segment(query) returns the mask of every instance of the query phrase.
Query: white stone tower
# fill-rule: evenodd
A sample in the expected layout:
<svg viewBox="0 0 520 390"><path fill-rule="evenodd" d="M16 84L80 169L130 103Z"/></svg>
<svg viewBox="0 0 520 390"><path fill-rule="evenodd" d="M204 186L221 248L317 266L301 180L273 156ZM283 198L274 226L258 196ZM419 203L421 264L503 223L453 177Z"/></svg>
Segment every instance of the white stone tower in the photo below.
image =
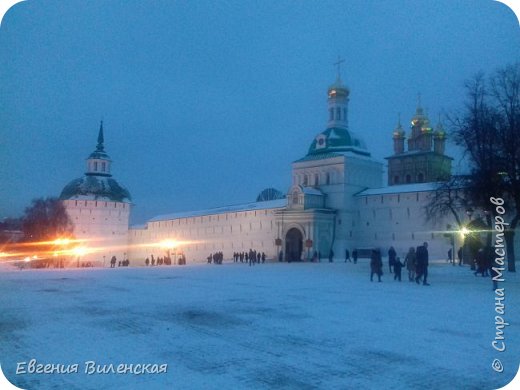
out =
<svg viewBox="0 0 520 390"><path fill-rule="evenodd" d="M88 262L96 266L109 266L111 257L115 255L118 261L124 260L127 254L129 217L131 209L131 198L129 192L112 177L111 170L112 161L104 149L104 143L103 122L101 122L97 142L96 150L90 154L86 161L88 167L83 177L74 180L65 186L60 196L74 225L74 234L76 239L81 240L75 245L80 249L71 263L72 266Z"/></svg>

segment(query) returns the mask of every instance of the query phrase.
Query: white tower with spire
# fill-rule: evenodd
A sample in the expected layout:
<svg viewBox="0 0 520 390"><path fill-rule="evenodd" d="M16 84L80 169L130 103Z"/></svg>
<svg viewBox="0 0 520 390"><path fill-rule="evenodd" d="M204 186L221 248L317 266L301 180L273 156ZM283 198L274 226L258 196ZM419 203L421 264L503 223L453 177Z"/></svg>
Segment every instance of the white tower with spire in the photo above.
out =
<svg viewBox="0 0 520 390"><path fill-rule="evenodd" d="M129 219L131 208L131 198L129 192L112 177L111 168L112 161L104 149L104 135L103 122L101 122L98 135L96 148L86 159L86 170L84 176L70 182L64 188L60 196L68 214L74 224L74 237L82 241L79 245L82 249L77 259L73 259L70 266L84 265L109 266L111 257L115 256L118 262L127 258L128 250L128 235Z"/></svg>

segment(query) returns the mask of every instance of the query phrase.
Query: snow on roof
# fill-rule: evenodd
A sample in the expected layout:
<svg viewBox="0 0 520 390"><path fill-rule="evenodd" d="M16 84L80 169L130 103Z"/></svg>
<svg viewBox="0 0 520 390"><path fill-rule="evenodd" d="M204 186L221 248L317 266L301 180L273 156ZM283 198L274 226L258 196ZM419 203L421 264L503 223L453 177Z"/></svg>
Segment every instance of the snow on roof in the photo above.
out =
<svg viewBox="0 0 520 390"><path fill-rule="evenodd" d="M192 211L180 212L156 216L147 222L152 222L185 218L209 215L219 214L231 212L237 212L253 210L262 210L276 208L281 208L285 207L287 203L287 199L283 198L269 201L258 202L254 202L243 204L226 206L209 209Z"/></svg>
<svg viewBox="0 0 520 390"><path fill-rule="evenodd" d="M424 192L433 191L437 189L440 183L436 182L431 182L427 183L418 183L398 185L394 185L380 188L368 189L362 191L356 194L356 196L381 195L386 194L408 193L413 192Z"/></svg>
<svg viewBox="0 0 520 390"><path fill-rule="evenodd" d="M323 196L323 194L320 190L310 187L302 187L302 190L304 194L313 195L318 195Z"/></svg>

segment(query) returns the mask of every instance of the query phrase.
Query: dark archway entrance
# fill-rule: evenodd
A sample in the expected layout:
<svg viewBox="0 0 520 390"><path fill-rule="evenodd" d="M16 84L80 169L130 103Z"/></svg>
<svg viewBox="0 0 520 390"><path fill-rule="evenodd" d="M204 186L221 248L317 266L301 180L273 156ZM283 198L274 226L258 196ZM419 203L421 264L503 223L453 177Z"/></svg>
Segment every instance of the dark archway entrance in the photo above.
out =
<svg viewBox="0 0 520 390"><path fill-rule="evenodd" d="M302 234L299 229L295 228L291 228L287 233L285 239L285 247L286 259L288 262L295 261L300 261L303 248L303 238Z"/></svg>

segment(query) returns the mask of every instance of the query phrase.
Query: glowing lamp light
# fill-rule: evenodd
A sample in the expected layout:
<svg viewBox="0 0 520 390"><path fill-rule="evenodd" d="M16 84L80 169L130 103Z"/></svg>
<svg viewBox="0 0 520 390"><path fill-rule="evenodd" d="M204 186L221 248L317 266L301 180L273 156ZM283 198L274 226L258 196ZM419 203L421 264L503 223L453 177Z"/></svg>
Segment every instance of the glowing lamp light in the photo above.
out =
<svg viewBox="0 0 520 390"><path fill-rule="evenodd" d="M65 239L59 238L55 240L54 239L54 244L57 245L62 245L64 246L70 244L71 240L66 238Z"/></svg>
<svg viewBox="0 0 520 390"><path fill-rule="evenodd" d="M87 253L87 249L83 247L76 247L75 249L74 247L73 253L77 256L82 256Z"/></svg>
<svg viewBox="0 0 520 390"><path fill-rule="evenodd" d="M164 249L175 248L178 244L178 242L174 240L165 240L160 243L161 247L166 248Z"/></svg>
<svg viewBox="0 0 520 390"><path fill-rule="evenodd" d="M31 258L29 257L27 257L23 260L26 262L30 262Z"/></svg>
<svg viewBox="0 0 520 390"><path fill-rule="evenodd" d="M462 238L463 238L470 233L470 230L466 227L462 227L461 231L460 229L460 234Z"/></svg>

